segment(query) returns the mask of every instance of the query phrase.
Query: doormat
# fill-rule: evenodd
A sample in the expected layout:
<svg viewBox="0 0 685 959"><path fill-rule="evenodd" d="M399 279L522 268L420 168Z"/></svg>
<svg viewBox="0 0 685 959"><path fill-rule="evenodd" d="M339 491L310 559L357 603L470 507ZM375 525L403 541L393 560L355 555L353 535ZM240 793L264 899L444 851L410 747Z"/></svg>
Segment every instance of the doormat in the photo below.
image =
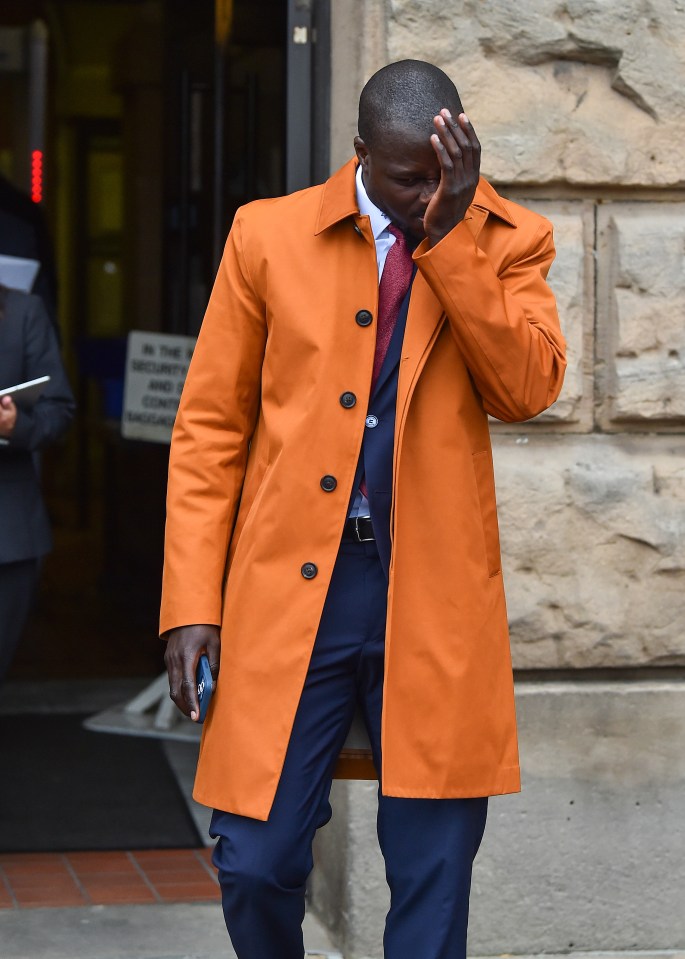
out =
<svg viewBox="0 0 685 959"><path fill-rule="evenodd" d="M161 742L155 740L90 732L82 728L83 715L30 714L0 716L0 852L105 850L198 847L203 845L164 753Z"/></svg>

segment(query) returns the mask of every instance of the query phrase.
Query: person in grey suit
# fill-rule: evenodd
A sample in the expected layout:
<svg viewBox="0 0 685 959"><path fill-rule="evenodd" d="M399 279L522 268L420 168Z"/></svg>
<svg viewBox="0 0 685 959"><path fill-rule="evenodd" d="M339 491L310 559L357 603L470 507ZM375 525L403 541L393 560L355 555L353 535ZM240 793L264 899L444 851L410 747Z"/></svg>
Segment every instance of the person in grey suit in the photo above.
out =
<svg viewBox="0 0 685 959"><path fill-rule="evenodd" d="M4 679L25 624L37 580L40 558L50 551L52 543L49 521L34 463L34 454L58 440L68 429L75 410L74 400L62 363L55 333L40 297L0 286L0 390L46 375L51 376L44 392L33 407L27 407L7 396L0 397L0 685Z"/></svg>

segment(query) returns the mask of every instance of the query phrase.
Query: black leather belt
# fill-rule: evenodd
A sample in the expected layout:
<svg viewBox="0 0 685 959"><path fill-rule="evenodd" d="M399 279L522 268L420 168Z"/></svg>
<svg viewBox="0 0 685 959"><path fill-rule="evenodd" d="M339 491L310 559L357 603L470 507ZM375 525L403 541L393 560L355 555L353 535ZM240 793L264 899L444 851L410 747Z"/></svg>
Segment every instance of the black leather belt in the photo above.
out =
<svg viewBox="0 0 685 959"><path fill-rule="evenodd" d="M347 519L344 526L342 538L343 541L364 542L375 541L375 537L372 524L370 517L356 517Z"/></svg>

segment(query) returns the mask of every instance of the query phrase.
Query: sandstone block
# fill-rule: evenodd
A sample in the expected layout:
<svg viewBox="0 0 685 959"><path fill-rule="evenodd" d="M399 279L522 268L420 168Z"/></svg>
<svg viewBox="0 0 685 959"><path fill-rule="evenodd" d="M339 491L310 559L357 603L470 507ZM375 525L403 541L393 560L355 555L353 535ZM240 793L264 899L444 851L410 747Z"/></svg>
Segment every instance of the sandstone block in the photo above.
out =
<svg viewBox="0 0 685 959"><path fill-rule="evenodd" d="M514 7L505 0L463 0L447 4L439 0L392 0L386 35L386 62L412 57L435 62L456 80L464 105L484 143L483 173L497 182L674 185L682 184L682 156L685 149L685 19L679 6L666 0L630 0L620 5L581 0L536 0Z"/></svg>
<svg viewBox="0 0 685 959"><path fill-rule="evenodd" d="M685 664L685 438L673 436L541 436L531 431L516 438L498 434L494 452L505 579L515 667L524 668L613 667Z"/></svg>
<svg viewBox="0 0 685 959"><path fill-rule="evenodd" d="M627 421L680 424L685 422L685 277L683 254L685 243L685 203L612 203L600 208L598 335L599 381L603 399L600 412L602 424L608 428L618 428L617 424Z"/></svg>
<svg viewBox="0 0 685 959"><path fill-rule="evenodd" d="M685 864L685 828L682 822L682 790L685 780L682 741L685 730L685 685L681 682L614 682L522 683L517 686L522 772L522 794L492 799L484 841L474 868L470 933L471 950L476 954L616 950L682 949L685 945L685 910L681 909Z"/></svg>

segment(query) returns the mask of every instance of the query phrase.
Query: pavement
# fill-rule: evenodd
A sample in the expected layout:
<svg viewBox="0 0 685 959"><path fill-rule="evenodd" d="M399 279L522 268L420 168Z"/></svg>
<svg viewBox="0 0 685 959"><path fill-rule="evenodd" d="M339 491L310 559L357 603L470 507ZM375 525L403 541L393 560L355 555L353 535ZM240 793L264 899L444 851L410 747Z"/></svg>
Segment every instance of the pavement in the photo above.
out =
<svg viewBox="0 0 685 959"><path fill-rule="evenodd" d="M237 959L230 945L219 904L177 903L170 904L111 906L95 906L76 908L44 908L9 910L0 913L0 959L126 959ZM312 915L308 915L303 926L308 959L319 957L341 958L332 945L325 931Z"/></svg>
<svg viewBox="0 0 685 959"><path fill-rule="evenodd" d="M145 906L95 906L84 908L14 910L0 914L0 958L5 959L141 959L237 959L227 937L220 908L215 904L158 904ZM312 915L307 915L303 926L308 959L343 959L331 943L325 931ZM516 959L685 959L684 951L655 951L651 952L620 952L567 953L563 956L521 957Z"/></svg>
<svg viewBox="0 0 685 959"><path fill-rule="evenodd" d="M0 959L225 959L234 959L216 889L205 891L209 877L208 852L187 850L135 853L24 854L0 857ZM148 685L145 680L116 680L98 683L86 682L9 683L3 690L0 714L81 712L94 713L128 702ZM201 835L207 835L210 811L195 803L190 796L197 752L197 741L162 737L167 757ZM307 959L341 959L323 926L310 914L305 917L304 932ZM197 863L176 862L187 886L185 892L199 901L183 901L184 888L169 886L164 859L196 857Z"/></svg>
<svg viewBox="0 0 685 959"><path fill-rule="evenodd" d="M11 869L4 864L5 899L0 894L0 959L237 959L227 935L216 890L211 890L215 901L158 901L176 894L165 888L165 877L149 862L144 880L157 901L146 904L115 902L85 905L57 905L67 902L65 880L52 864L52 879L34 855L34 873L54 897L54 907L30 906L30 895L23 900L8 878ZM11 684L3 691L0 714L27 712L93 712L127 701L144 687L144 681L115 681L94 687L93 683ZM167 742L164 749L201 834L206 832L208 811L192 802L190 791L196 748L195 744ZM324 927L308 912L303 925L307 959L343 959ZM564 955L519 956L515 959L685 959L685 950L568 953ZM86 876L69 861L66 867L83 898L74 901L92 901L99 894L115 898L114 877L106 887L89 884ZM208 852L184 850L185 855L197 857L201 873ZM122 893L133 896L129 878L121 876ZM194 894L206 897L186 868L186 881L194 880ZM33 887L34 879L26 885L26 869L23 878L15 877L16 886ZM120 865L110 863L107 869L121 872ZM162 856L173 855L173 851L165 851Z"/></svg>

